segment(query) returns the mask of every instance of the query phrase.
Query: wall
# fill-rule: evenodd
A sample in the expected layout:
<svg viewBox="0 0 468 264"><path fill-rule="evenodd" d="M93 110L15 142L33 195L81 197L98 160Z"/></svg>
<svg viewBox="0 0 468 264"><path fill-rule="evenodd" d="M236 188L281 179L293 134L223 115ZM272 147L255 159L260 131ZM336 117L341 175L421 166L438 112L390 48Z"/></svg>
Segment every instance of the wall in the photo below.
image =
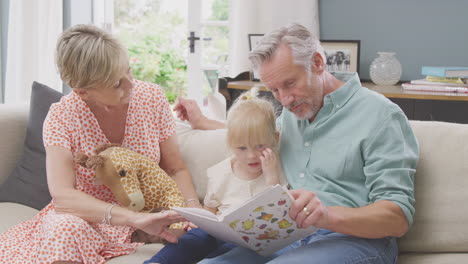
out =
<svg viewBox="0 0 468 264"><path fill-rule="evenodd" d="M425 77L419 73L422 66L468 66L468 1L458 0L357 0L350 1L346 0L323 0L319 2L320 25L321 39L327 39L332 40L337 39L348 40L355 39L361 41L360 70L361 79L369 79L369 65L376 56L378 51L394 51L402 64L403 72L401 80L419 79Z"/></svg>
<svg viewBox="0 0 468 264"><path fill-rule="evenodd" d="M7 47L7 38L8 16L9 4L9 0L0 0L0 36L1 34L0 41L1 41L0 46L0 55L1 53L0 59L1 57L0 65L2 65L2 67L0 67L0 79L1 83L0 88L0 103L3 103L4 93L3 88L5 84L6 63Z"/></svg>

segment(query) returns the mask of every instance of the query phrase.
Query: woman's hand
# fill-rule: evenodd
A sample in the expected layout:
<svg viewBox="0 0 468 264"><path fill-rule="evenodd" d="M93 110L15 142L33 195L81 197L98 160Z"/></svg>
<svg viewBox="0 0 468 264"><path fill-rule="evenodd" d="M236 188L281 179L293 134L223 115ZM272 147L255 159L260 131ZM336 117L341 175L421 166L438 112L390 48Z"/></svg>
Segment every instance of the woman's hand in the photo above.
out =
<svg viewBox="0 0 468 264"><path fill-rule="evenodd" d="M177 239L176 235L167 230L170 224L175 223L187 221L181 216L173 211L163 211L158 213L137 213L137 215L133 225L134 227L142 230L150 235L155 235L160 237L172 243L177 243Z"/></svg>

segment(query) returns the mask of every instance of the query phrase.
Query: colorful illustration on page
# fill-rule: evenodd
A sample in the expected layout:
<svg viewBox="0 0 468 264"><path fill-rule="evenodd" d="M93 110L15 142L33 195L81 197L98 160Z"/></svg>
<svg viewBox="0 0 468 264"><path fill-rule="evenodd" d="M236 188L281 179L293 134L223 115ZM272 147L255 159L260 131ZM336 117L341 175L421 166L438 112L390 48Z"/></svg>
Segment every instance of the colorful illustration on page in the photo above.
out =
<svg viewBox="0 0 468 264"><path fill-rule="evenodd" d="M268 201L265 201L265 205L257 206L249 211L248 216L244 219L236 219L230 222L230 227L237 232L241 234L242 239L251 246L256 252L261 252L271 244L277 241L288 238L298 231L293 220L289 216L290 200L286 192L282 192L281 196L276 198L272 203L271 196Z"/></svg>

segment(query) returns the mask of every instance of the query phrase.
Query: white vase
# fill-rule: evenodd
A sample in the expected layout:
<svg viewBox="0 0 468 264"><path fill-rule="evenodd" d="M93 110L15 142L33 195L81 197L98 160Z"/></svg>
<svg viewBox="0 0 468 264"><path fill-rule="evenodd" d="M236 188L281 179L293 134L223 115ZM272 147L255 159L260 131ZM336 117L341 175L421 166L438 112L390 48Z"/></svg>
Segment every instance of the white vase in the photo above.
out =
<svg viewBox="0 0 468 264"><path fill-rule="evenodd" d="M370 66L370 77L373 82L378 85L393 85L397 83L401 78L402 68L400 63L395 56L395 52L378 52L378 57L373 60Z"/></svg>

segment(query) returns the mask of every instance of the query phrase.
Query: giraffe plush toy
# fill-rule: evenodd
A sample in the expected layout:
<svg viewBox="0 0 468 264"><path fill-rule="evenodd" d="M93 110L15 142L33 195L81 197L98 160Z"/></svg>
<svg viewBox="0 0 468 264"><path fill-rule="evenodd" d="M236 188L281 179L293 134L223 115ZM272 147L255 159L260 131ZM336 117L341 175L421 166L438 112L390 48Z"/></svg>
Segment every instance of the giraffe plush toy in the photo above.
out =
<svg viewBox="0 0 468 264"><path fill-rule="evenodd" d="M134 211L139 211L148 212L158 208L181 207L185 206L183 197L174 180L169 176L153 161L145 156L114 144L105 144L97 147L95 151L96 155L91 156L81 153L75 157L75 162L86 168L93 169L95 173L96 180L101 183L110 188L120 205Z"/></svg>

